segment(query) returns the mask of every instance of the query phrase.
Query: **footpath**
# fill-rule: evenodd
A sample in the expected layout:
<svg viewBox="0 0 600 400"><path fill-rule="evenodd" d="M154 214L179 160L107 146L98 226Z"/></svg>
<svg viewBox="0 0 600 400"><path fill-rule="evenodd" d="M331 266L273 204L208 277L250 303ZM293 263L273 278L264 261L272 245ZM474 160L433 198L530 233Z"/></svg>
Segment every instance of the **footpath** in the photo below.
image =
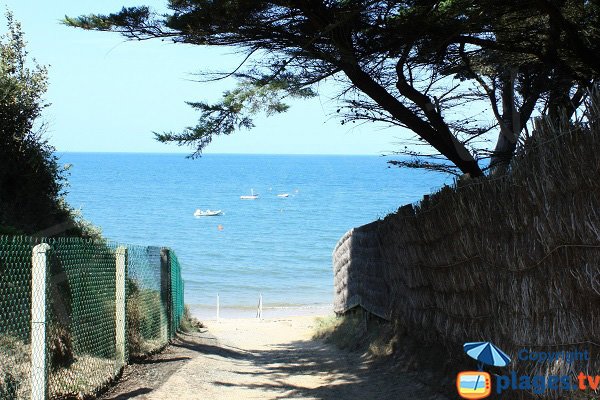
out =
<svg viewBox="0 0 600 400"><path fill-rule="evenodd" d="M392 369L388 365L365 360L361 354L344 351L318 340L311 340L315 317L288 317L261 321L254 319L236 319L207 322L208 332L180 336L175 343L163 352L140 364L127 367L120 382L100 398L104 400L145 399L151 400L190 399L222 400L269 399L324 399L328 400L387 399L444 400L442 396L436 395L410 377Z"/></svg>

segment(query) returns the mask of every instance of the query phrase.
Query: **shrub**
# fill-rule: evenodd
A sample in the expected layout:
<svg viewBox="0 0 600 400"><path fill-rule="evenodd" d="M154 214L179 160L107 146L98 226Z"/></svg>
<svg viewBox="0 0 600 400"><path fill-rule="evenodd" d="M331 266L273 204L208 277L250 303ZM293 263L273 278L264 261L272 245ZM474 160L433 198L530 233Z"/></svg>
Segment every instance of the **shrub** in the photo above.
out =
<svg viewBox="0 0 600 400"><path fill-rule="evenodd" d="M331 316L317 319L313 337L334 345L339 348L352 351L364 351L370 355L376 357L388 356L392 354L396 345L397 339L393 333L392 326L386 321L367 313L362 308L358 307L345 315L341 316Z"/></svg>
<svg viewBox="0 0 600 400"><path fill-rule="evenodd" d="M142 358L162 348L166 343L166 327L162 322L163 314L160 292L146 289L139 289L138 285L132 279L128 283L127 306L127 324L128 346L130 358Z"/></svg>
<svg viewBox="0 0 600 400"><path fill-rule="evenodd" d="M20 384L10 372L5 371L3 377L1 382L0 380L0 400L13 400L17 398L17 395Z"/></svg>
<svg viewBox="0 0 600 400"><path fill-rule="evenodd" d="M200 321L191 315L191 310L190 312L189 306L185 305L184 308L184 312L181 321L179 329L182 332L186 333L195 332L199 332L201 328L204 328L204 324Z"/></svg>
<svg viewBox="0 0 600 400"><path fill-rule="evenodd" d="M28 67L28 54L21 25L13 19L12 15L9 11L6 15L8 23L8 32L0 37L0 144L0 227L0 234L31 234L43 232L45 236L74 236L99 237L99 232L66 204L63 199L67 185L65 177L66 170L59 165L55 150L44 137L45 124L39 121L43 111L48 105L42 100L47 90L47 68L34 63L32 68Z"/></svg>
<svg viewBox="0 0 600 400"><path fill-rule="evenodd" d="M21 339L15 336L6 334L0 334L0 400L9 400L27 399L30 391L29 374L29 369L30 365L29 360L30 351L30 346Z"/></svg>

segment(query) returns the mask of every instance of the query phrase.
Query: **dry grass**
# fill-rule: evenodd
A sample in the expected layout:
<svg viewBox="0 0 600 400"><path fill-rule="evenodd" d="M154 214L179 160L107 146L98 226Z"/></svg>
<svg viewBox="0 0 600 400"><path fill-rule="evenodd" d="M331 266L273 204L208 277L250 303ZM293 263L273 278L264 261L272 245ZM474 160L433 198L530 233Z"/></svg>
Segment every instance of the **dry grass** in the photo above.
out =
<svg viewBox="0 0 600 400"><path fill-rule="evenodd" d="M85 398L95 395L97 391L111 382L118 372L114 360L83 355L76 357L75 361L66 368L59 368L49 372L48 381L48 390L50 399L75 398ZM0 400L26 400L30 398L31 386L31 379L30 346L22 341L10 336L0 336Z"/></svg>
<svg viewBox="0 0 600 400"><path fill-rule="evenodd" d="M180 328L179 326L180 331L185 333L198 332L200 331L200 329L205 327L203 323L196 318L192 316L191 312L188 306L186 304L184 307L184 312L180 324Z"/></svg>
<svg viewBox="0 0 600 400"><path fill-rule="evenodd" d="M22 341L14 337L5 335L0 337L0 399L4 399L25 400L30 398L30 346Z"/></svg>
<svg viewBox="0 0 600 400"><path fill-rule="evenodd" d="M68 368L62 368L50 373L48 381L49 392L51 398L85 398L95 395L99 389L106 387L114 378L117 374L115 361L101 358L83 355L76 358L75 362L71 364Z"/></svg>
<svg viewBox="0 0 600 400"><path fill-rule="evenodd" d="M393 354L396 340L392 333L391 324L376 317L370 317L359 308L350 313L342 316L332 316L317 318L317 322L314 329L313 338L317 339L321 339L328 343L332 344L341 349L353 351L363 351L368 355L377 358L389 356Z"/></svg>
<svg viewBox="0 0 600 400"><path fill-rule="evenodd" d="M166 313L164 313L159 292L151 290L140 290L135 287L130 290L127 301L127 334L129 357L132 359L140 359L161 350L164 346L168 344L168 335L167 328Z"/></svg>

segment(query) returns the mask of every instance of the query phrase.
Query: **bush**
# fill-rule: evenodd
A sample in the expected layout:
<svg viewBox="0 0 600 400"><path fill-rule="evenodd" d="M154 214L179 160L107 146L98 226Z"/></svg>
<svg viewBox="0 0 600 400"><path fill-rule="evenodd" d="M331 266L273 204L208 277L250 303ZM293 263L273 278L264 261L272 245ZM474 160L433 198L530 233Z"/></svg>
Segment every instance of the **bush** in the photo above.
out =
<svg viewBox="0 0 600 400"><path fill-rule="evenodd" d="M49 339L48 342L48 352L50 359L50 365L53 370L70 366L75 360L71 332L64 326L57 323L50 324L48 335Z"/></svg>
<svg viewBox="0 0 600 400"><path fill-rule="evenodd" d="M162 323L162 304L160 296L160 292L146 289L139 289L138 285L132 280L128 280L127 308L126 313L127 323L128 347L130 358L135 359L145 357L159 350L167 344L166 327Z"/></svg>
<svg viewBox="0 0 600 400"><path fill-rule="evenodd" d="M25 46L24 35L19 24L9 11L6 15L8 23L8 32L0 37L0 234L33 234L43 232L44 236L98 236L97 230L86 223L67 206L63 199L66 187L65 170L59 165L55 150L44 137L45 125L40 122L41 113L47 106L43 99L47 89L47 68L34 63L32 70L27 66L28 56Z"/></svg>
<svg viewBox="0 0 600 400"><path fill-rule="evenodd" d="M11 400L24 399L28 398L30 391L29 373L30 369L29 357L31 349L29 345L20 338L2 333L0 336L0 400Z"/></svg>
<svg viewBox="0 0 600 400"><path fill-rule="evenodd" d="M3 378L0 382L0 400L13 400L17 398L17 395L20 384L13 376L12 374L5 370Z"/></svg>
<svg viewBox="0 0 600 400"><path fill-rule="evenodd" d="M200 331L200 329L205 327L203 323L191 315L191 310L190 312L189 306L185 305L184 308L184 312L181 321L179 329L180 331L185 333L198 332Z"/></svg>
<svg viewBox="0 0 600 400"><path fill-rule="evenodd" d="M341 349L353 351L363 351L374 357L390 356L393 353L397 342L397 338L393 333L392 325L386 321L367 313L362 308L358 307L343 316L332 316L321 318L317 318L317 322L313 336L316 339L321 339L328 343L332 344Z"/></svg>

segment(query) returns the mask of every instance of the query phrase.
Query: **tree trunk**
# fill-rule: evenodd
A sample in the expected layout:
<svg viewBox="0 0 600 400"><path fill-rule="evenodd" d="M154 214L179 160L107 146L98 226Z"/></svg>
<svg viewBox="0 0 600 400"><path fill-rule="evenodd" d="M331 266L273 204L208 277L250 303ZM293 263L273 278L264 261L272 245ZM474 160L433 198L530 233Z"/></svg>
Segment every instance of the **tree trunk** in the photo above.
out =
<svg viewBox="0 0 600 400"><path fill-rule="evenodd" d="M519 112L516 107L514 95L515 89L516 70L513 70L506 74L503 80L502 95L502 116L499 122L500 128L500 133L490 163L490 170L492 175L497 176L505 174L508 170L513 155L516 148L521 129L521 118Z"/></svg>
<svg viewBox="0 0 600 400"><path fill-rule="evenodd" d="M344 65L342 69L355 86L372 99L380 106L386 110L396 119L405 125L428 143L449 160L464 173L468 174L472 177L479 177L484 175L477 162L463 144L459 141L448 131L444 132L434 128L432 125L422 119L405 106L361 69L355 65ZM429 103L433 109L433 104Z"/></svg>

